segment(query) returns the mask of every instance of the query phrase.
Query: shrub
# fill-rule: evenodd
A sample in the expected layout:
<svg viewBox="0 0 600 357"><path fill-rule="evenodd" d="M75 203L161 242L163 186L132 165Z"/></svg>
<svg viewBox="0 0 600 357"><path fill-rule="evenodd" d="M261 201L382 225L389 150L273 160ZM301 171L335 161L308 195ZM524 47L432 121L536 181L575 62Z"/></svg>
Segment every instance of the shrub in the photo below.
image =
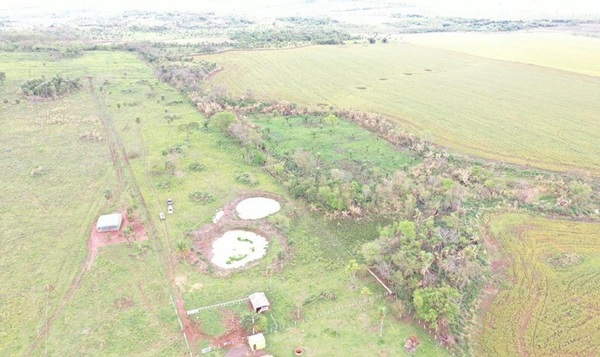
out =
<svg viewBox="0 0 600 357"><path fill-rule="evenodd" d="M244 173L237 173L234 179L238 182L252 186L256 186L259 183L257 179L251 174L247 172L242 172Z"/></svg>
<svg viewBox="0 0 600 357"><path fill-rule="evenodd" d="M161 182L157 183L157 188L162 190L171 188L172 187L172 183L169 181L159 181Z"/></svg>
<svg viewBox="0 0 600 357"><path fill-rule="evenodd" d="M187 196L194 202L199 203L209 203L214 201L214 196L210 193L202 191L196 191L191 193Z"/></svg>
<svg viewBox="0 0 600 357"><path fill-rule="evenodd" d="M189 170L192 171L198 172L202 171L206 169L205 165L204 165L200 163L197 162L190 164L188 167Z"/></svg>
<svg viewBox="0 0 600 357"><path fill-rule="evenodd" d="M557 254L552 256L547 259L547 263L553 267L558 269L563 268L567 268L581 264L583 261L583 257L576 253L564 253L562 254Z"/></svg>
<svg viewBox="0 0 600 357"><path fill-rule="evenodd" d="M211 118L209 123L209 127L217 130L224 133L226 132L230 124L234 122L236 118L235 114L227 112L221 112L216 114Z"/></svg>

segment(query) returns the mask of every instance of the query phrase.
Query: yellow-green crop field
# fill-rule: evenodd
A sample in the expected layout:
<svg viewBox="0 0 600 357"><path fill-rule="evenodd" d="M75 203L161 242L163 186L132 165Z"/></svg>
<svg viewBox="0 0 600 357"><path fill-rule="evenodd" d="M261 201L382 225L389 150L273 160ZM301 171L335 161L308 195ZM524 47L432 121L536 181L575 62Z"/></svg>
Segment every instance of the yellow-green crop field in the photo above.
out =
<svg viewBox="0 0 600 357"><path fill-rule="evenodd" d="M476 341L477 355L498 356L520 355L541 356L591 356L599 354L598 345L600 338L600 310L597 303L600 298L600 230L597 224L538 218L525 215L507 214L491 218L490 233L498 239L503 255L509 258L506 286L502 287L487 311L482 317L482 326Z"/></svg>
<svg viewBox="0 0 600 357"><path fill-rule="evenodd" d="M490 159L560 171L585 170L600 176L600 126L597 121L600 110L600 78L531 65L488 59L445 50L407 44L378 44L374 45L318 46L286 50L233 52L201 56L200 59L217 62L224 69L212 78L213 85L224 84L232 94L243 95L249 88L257 98L290 100L305 105L328 105L380 113L396 121L405 128L438 144L454 148L462 152Z"/></svg>
<svg viewBox="0 0 600 357"><path fill-rule="evenodd" d="M414 44L460 52L481 57L546 67L593 76L600 76L600 39L582 36L577 36L564 32L518 32L496 33L461 33L455 32L453 33L435 33L402 35L402 41Z"/></svg>

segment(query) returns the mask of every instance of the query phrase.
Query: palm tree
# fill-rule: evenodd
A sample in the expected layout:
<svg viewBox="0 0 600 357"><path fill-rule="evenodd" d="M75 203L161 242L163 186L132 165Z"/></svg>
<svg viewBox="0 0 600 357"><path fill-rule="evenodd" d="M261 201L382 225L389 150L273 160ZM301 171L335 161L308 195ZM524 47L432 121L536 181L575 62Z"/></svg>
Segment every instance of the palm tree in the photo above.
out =
<svg viewBox="0 0 600 357"><path fill-rule="evenodd" d="M181 239L176 243L176 247L177 255L182 258L185 258L189 256L191 252L191 248L189 243L185 240Z"/></svg>
<svg viewBox="0 0 600 357"><path fill-rule="evenodd" d="M387 307L385 306L380 306L378 310L379 314L381 318L380 331L380 337L382 337L383 331L383 325L384 321L387 311Z"/></svg>
<svg viewBox="0 0 600 357"><path fill-rule="evenodd" d="M355 259L351 259L346 267L346 271L350 274L352 288L356 287L355 286L356 273L359 269L359 265Z"/></svg>

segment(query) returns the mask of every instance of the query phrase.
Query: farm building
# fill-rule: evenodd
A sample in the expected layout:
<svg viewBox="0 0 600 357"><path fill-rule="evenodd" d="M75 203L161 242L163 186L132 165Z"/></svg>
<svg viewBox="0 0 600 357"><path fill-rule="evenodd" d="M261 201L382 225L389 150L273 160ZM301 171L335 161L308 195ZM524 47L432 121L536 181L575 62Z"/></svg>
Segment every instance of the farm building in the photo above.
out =
<svg viewBox="0 0 600 357"><path fill-rule="evenodd" d="M96 227L98 232L102 232L117 231L120 229L122 221L122 214L118 213L103 215L98 218Z"/></svg>
<svg viewBox="0 0 600 357"><path fill-rule="evenodd" d="M252 351L263 349L266 347L266 341L264 335L261 333L259 333L254 335L248 336L248 344Z"/></svg>
<svg viewBox="0 0 600 357"><path fill-rule="evenodd" d="M249 297L254 312L258 313L266 311L268 311L270 307L270 304L266 297L266 295L262 292L256 292L258 293L251 294Z"/></svg>

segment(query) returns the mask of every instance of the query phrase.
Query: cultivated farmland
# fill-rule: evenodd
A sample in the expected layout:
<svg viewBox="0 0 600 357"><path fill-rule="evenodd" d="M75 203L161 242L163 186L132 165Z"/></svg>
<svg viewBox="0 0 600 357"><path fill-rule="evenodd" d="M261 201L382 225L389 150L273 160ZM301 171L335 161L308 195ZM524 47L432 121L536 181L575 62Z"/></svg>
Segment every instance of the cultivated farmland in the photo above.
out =
<svg viewBox="0 0 600 357"><path fill-rule="evenodd" d="M483 317L481 330L476 340L476 349L479 355L526 355L553 356L596 355L600 336L600 312L596 303L600 297L600 274L598 270L600 263L600 237L597 224L535 218L525 215L509 214L495 217L490 222L490 233L498 240L504 259L508 258L507 281Z"/></svg>
<svg viewBox="0 0 600 357"><path fill-rule="evenodd" d="M510 32L508 33L438 33L403 35L401 40L409 43L450 50L487 58L553 68L571 72L600 77L600 39L582 36L575 36L565 32L549 32L545 33L527 32Z"/></svg>
<svg viewBox="0 0 600 357"><path fill-rule="evenodd" d="M567 171L581 168L600 176L600 128L597 124L597 114L600 109L600 78L564 72L552 69L482 58L449 51L404 44L381 44L371 46L359 45L310 47L290 50L234 52L203 56L199 59L217 62L224 69L212 78L213 85L223 84L234 94L243 95L249 88L257 98L290 100L310 106L329 105L381 113L408 129L439 144L452 147L462 152L496 160L554 170Z"/></svg>

